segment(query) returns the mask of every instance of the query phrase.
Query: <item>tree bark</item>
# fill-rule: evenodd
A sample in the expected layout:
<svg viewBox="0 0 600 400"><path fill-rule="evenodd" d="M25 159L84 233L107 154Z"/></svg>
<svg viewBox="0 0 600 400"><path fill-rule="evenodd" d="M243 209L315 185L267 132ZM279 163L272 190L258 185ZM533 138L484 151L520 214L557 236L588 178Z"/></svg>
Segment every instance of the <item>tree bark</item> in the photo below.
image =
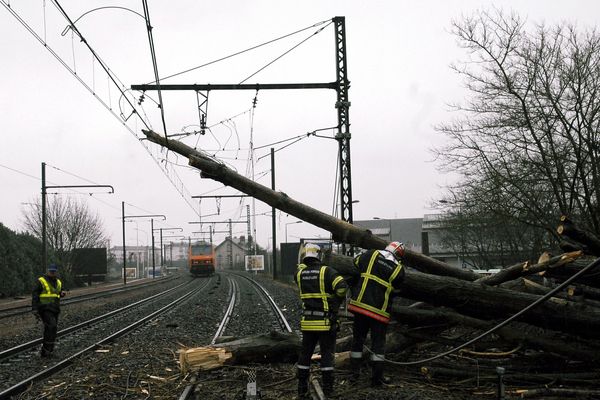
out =
<svg viewBox="0 0 600 400"><path fill-rule="evenodd" d="M203 153L175 140L168 140L152 131L142 130L149 140L165 147L188 158L190 165L200 170L202 177L211 179L232 187L269 205L332 233L334 241L341 242L366 249L383 249L388 243L379 237L372 235L371 231L357 227L299 202L289 197L284 192L278 192L257 183L237 173L228 167ZM440 261L410 250L406 250L406 260L409 265L423 272L439 275L452 276L457 278L471 281L480 277L471 271L454 267Z"/></svg>
<svg viewBox="0 0 600 400"><path fill-rule="evenodd" d="M515 314L539 299L541 296L518 292L512 290L488 286L480 283L464 281L449 277L442 277L407 271L399 292L400 296L414 300L423 301L430 304L450 307L462 314L478 318L486 319L505 318ZM551 298L519 317L521 321L545 328L593 338L597 336L596 330L600 327L600 309L582 304L578 304L563 299ZM338 255L330 255L326 261L329 265L345 276L356 276L358 272L350 257Z"/></svg>
<svg viewBox="0 0 600 400"><path fill-rule="evenodd" d="M558 234L563 235L574 241L582 244L589 249L590 254L597 256L600 256L600 239L590 232L581 229L574 224L568 217L563 215L560 219L561 223L557 229Z"/></svg>
<svg viewBox="0 0 600 400"><path fill-rule="evenodd" d="M198 370L208 370L227 365L255 363L286 362L292 362L296 361L300 348L300 338L295 333L286 333L272 332L267 334L254 335L212 346L183 349L179 351L180 357L180 366L183 373Z"/></svg>
<svg viewBox="0 0 600 400"><path fill-rule="evenodd" d="M559 255L548 260L530 266L528 262L516 264L500 271L495 274L477 279L476 282L478 282L493 286L524 276L530 275L551 269L557 268L572 262L584 254L580 251L576 251Z"/></svg>
<svg viewBox="0 0 600 400"><path fill-rule="evenodd" d="M565 341L564 334L559 335L555 332L540 332L540 329L523 323L512 323L494 332L509 343L515 344L523 344L529 347L538 349L557 354L570 360L576 360L590 362L597 362L597 355L600 350L599 346L593 346L589 343L573 339ZM443 323L467 326L484 331L493 327L495 323L476 318L465 316L445 308L430 310L419 309L393 304L392 313L401 323L412 325L435 324Z"/></svg>

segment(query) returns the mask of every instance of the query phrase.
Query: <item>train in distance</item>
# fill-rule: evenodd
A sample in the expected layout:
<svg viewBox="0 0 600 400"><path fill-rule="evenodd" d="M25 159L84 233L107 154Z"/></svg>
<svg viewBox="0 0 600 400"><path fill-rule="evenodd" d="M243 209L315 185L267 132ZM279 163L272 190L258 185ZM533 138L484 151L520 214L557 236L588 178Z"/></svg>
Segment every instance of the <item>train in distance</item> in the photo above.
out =
<svg viewBox="0 0 600 400"><path fill-rule="evenodd" d="M190 245L189 250L188 267L191 274L195 276L212 276L215 272L215 249L212 243L202 242L197 242Z"/></svg>

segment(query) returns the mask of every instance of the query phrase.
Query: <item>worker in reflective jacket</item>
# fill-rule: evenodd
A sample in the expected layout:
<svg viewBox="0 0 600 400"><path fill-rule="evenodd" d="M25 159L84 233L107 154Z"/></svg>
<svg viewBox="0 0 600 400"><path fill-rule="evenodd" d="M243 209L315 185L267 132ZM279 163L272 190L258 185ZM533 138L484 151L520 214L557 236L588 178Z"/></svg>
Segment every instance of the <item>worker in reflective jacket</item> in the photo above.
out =
<svg viewBox="0 0 600 400"><path fill-rule="evenodd" d="M54 347L57 331L58 316L60 312L60 299L66 295L62 288L62 282L57 276L58 267L54 264L49 265L46 275L38 278L34 287L32 294L32 311L35 317L43 322L44 326L43 342L41 352L41 357L51 357Z"/></svg>
<svg viewBox="0 0 600 400"><path fill-rule="evenodd" d="M302 340L301 351L298 362L298 390L299 398L306 398L308 394L308 381L310 373L310 363L316 344L319 343L321 355L321 368L323 388L324 393L329 396L333 394L334 378L334 357L337 328L337 313L342 300L346 297L347 285L343 278L333 269L322 264L322 253L319 245L307 243L301 248L299 257L300 263L294 278L298 285L303 308L301 322Z"/></svg>
<svg viewBox="0 0 600 400"><path fill-rule="evenodd" d="M371 386L379 386L383 383L387 384L390 380L383 375L384 353L387 325L390 319L390 311L393 290L398 288L404 277L404 271L401 261L404 254L404 245L399 242L392 242L383 250L370 250L356 257L353 261L361 274L352 286L352 295L347 309L354 314L353 337L350 358L353 373L351 380L356 383L360 375L360 369L362 362L363 346L368 332L371 331L372 351L371 358L372 371Z"/></svg>

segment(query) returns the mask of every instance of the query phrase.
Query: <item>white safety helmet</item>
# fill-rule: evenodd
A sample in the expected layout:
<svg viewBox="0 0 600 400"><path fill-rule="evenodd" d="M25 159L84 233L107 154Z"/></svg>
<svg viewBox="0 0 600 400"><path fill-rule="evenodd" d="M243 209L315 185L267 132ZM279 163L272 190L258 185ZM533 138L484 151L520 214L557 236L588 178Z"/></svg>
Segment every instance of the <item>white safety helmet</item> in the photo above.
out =
<svg viewBox="0 0 600 400"><path fill-rule="evenodd" d="M299 258L301 262L305 262L307 259L312 258L316 259L320 261L322 260L322 252L321 248L317 244L311 243L305 243L300 250L300 254Z"/></svg>

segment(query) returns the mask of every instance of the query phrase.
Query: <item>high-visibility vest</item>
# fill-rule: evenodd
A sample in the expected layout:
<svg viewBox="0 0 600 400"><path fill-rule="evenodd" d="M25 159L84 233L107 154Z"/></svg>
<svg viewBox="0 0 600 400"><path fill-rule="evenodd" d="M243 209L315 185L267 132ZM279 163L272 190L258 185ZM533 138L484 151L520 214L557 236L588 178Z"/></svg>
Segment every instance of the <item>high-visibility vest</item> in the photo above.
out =
<svg viewBox="0 0 600 400"><path fill-rule="evenodd" d="M61 283L60 279L57 279L57 283L55 287L49 284L45 277L39 277L38 279L41 284L43 288L43 292L40 295L40 304L49 304L58 303L60 299L60 295L62 287L62 283Z"/></svg>
<svg viewBox="0 0 600 400"><path fill-rule="evenodd" d="M402 264L398 263L395 267L390 269L387 276L382 276L382 273L376 273L376 269L380 271L380 265L377 269L375 265L379 257L383 258L378 251L373 251L368 263L366 270L360 274L360 279L357 288L360 288L358 294L354 293L349 303L348 310L354 313L359 313L382 322L388 323L390 319L390 314L388 310L390 300L390 296L394 288L392 283L402 271ZM359 258L357 257L354 262L359 265Z"/></svg>
<svg viewBox="0 0 600 400"><path fill-rule="evenodd" d="M336 294L342 296L345 294L346 288L342 277L338 275L334 277L330 269L324 265L306 272L308 266L304 264L300 264L297 271L296 278L300 293L300 297L303 303L303 314L301 320L301 331L328 331L332 328L330 319L337 310L330 310L330 301ZM303 272L307 273L312 272L311 276L317 279L302 279ZM311 304L310 308L306 307L307 303Z"/></svg>

